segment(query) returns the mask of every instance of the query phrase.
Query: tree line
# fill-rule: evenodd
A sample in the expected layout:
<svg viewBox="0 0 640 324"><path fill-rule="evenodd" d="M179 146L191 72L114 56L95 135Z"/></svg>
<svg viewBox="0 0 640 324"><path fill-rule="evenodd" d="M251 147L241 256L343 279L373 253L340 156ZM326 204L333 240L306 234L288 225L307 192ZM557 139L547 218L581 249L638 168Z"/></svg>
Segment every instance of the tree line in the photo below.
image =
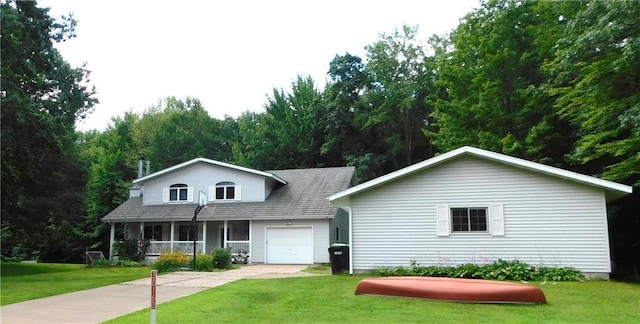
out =
<svg viewBox="0 0 640 324"><path fill-rule="evenodd" d="M2 23L2 256L6 257L38 255L44 261L77 261L85 249L107 249L108 229L98 220L128 198L128 187L136 175L136 160L143 155L155 171L199 156L261 170L356 165L358 180L365 181L461 146L469 145L636 186L640 185L640 23L640 4L636 1L595 1L547 2L496 0L481 2L479 7L466 15L451 33L418 40L418 27L404 26L365 46L365 58L347 53L336 55L328 65L329 80L321 90L310 76L296 76L288 89L272 89L261 111L247 111L236 118L212 119L197 98L168 97L148 107L143 113L114 117L105 131L76 132L73 123L89 113L97 100L87 81L89 70L70 67L52 45L73 36L74 17L56 21L33 2L2 2ZM640 244L640 196L637 191L611 205L609 216L614 262L622 273L640 264L640 257L634 252Z"/></svg>

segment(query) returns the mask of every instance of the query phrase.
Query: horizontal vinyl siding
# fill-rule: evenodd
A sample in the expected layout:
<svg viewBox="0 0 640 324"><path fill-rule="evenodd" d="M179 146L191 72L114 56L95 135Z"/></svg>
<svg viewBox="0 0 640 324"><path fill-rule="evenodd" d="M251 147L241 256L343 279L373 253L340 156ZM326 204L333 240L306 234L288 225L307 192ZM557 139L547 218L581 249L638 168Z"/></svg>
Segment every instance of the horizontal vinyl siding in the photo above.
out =
<svg viewBox="0 0 640 324"><path fill-rule="evenodd" d="M162 204L162 194L163 188L166 188L173 184L182 183L194 188L194 199L193 203L197 203L198 192L203 191L208 194L209 202L214 199L209 192L209 188L219 182L230 181L241 187L241 195L242 201L265 201L265 178L259 175L249 173L242 171L204 163L197 163L186 167L149 180L144 183L143 205L153 205Z"/></svg>
<svg viewBox="0 0 640 324"><path fill-rule="evenodd" d="M329 245L329 219L325 219L321 220L290 220L291 224L286 226L286 220L262 221L252 221L251 236L252 234L252 263L265 263L265 227L272 227L301 226L313 226L313 253L314 263L329 263L329 257L328 249Z"/></svg>
<svg viewBox="0 0 640 324"><path fill-rule="evenodd" d="M465 263L488 263L498 259L519 260L535 265L558 266L571 266L585 272L610 272L609 252L604 195L601 191L555 178L470 157L462 157L351 197L353 212L353 261L355 270L366 270L378 267L408 265L412 259L423 265L453 265ZM486 207L494 203L502 204L504 209L504 236L493 236L489 233L455 233L442 237L437 236L436 206L443 205L449 206Z"/></svg>

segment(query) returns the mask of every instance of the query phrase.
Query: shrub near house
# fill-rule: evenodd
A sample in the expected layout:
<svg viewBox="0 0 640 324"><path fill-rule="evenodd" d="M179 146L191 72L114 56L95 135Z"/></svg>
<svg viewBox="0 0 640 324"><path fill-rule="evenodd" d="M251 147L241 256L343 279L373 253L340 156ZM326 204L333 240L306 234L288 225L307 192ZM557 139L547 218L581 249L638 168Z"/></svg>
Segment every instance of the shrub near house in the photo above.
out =
<svg viewBox="0 0 640 324"><path fill-rule="evenodd" d="M579 271L570 267L535 267L516 260L511 261L499 260L488 265L468 264L464 264L456 266L443 267L441 266L420 266L416 261L411 261L411 267L405 267L381 268L373 271L374 274L380 276L419 276L442 277L496 280L515 281L582 281L587 278Z"/></svg>

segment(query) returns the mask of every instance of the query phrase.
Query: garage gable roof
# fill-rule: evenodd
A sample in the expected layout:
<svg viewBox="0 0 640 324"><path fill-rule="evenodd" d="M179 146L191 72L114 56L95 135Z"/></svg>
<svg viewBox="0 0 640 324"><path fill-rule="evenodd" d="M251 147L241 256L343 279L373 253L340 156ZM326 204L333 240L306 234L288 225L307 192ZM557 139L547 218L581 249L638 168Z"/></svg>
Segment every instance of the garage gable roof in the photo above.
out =
<svg viewBox="0 0 640 324"><path fill-rule="evenodd" d="M175 171L176 170L201 162L219 166L237 170L254 174L273 179L283 184L288 184L285 180L272 173L256 170L235 165L213 160L204 158L196 158L159 171L151 174L134 180L132 184L140 183L152 178Z"/></svg>
<svg viewBox="0 0 640 324"><path fill-rule="evenodd" d="M389 182L432 167L464 155L468 155L478 157L483 159L532 171L600 188L611 194L608 198L615 199L632 192L632 187L625 185L566 170L489 151L468 146L465 146L457 149L409 166L404 168L353 187L330 196L328 199L333 202L384 184Z"/></svg>

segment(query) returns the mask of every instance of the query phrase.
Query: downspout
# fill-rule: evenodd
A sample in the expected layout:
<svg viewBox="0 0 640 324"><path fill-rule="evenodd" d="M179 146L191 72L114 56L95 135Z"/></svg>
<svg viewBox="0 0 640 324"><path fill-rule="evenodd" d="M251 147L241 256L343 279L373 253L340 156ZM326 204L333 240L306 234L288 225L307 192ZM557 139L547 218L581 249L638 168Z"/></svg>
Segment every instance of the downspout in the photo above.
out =
<svg viewBox="0 0 640 324"><path fill-rule="evenodd" d="M353 240L352 219L352 208L350 207L342 207L345 208L348 212L348 218L349 222L348 226L349 240L349 274L352 275L354 274L353 267Z"/></svg>

